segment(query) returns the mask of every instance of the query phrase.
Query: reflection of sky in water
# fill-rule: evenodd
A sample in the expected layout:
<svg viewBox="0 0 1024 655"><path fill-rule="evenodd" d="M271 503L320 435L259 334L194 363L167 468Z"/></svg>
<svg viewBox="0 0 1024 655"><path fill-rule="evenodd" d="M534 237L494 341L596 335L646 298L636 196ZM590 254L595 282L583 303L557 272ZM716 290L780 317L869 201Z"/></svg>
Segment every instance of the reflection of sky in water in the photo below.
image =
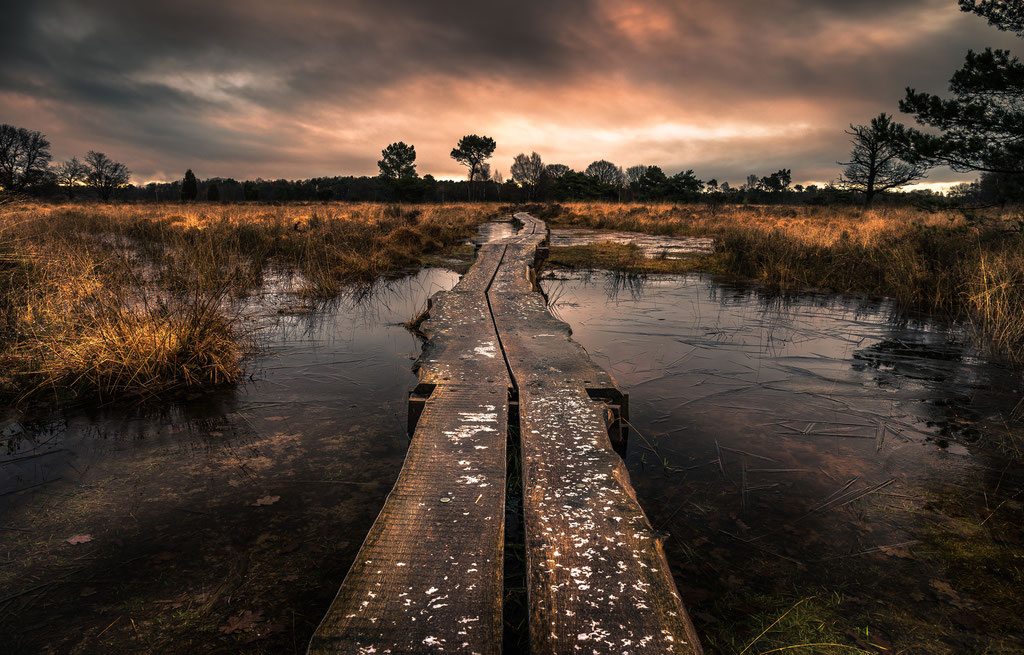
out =
<svg viewBox="0 0 1024 655"><path fill-rule="evenodd" d="M589 245L606 242L621 244L635 244L643 255L648 258L664 257L670 259L685 258L694 254L706 254L714 252L714 239L703 237L670 237L623 231L605 230L572 229L552 229L550 233L550 245L554 247Z"/></svg>
<svg viewBox="0 0 1024 655"><path fill-rule="evenodd" d="M573 327L574 336L630 395L631 420L644 437L630 436L628 464L642 497L656 519L693 489L698 480L723 511L742 512L747 536L770 533L780 522L802 518L852 479L856 481L836 498L844 499L888 481L886 493L922 494L944 484L971 483L1000 463L988 463L958 442L939 448L949 436L968 443L979 438L981 422L1002 412L1007 415L1020 398L1016 379L972 351L962 330L934 323L894 320L891 302L808 294L786 300L760 296L748 286L728 286L699 276L652 278L630 285L611 275L594 273L546 279L542 282L556 313ZM889 527L870 535L855 528L822 527L830 532L830 553L889 538L898 542L909 527L890 515L877 517Z"/></svg>
<svg viewBox="0 0 1024 655"><path fill-rule="evenodd" d="M641 501L656 529L670 531L669 559L691 611L706 614L693 587L712 598L757 584L791 590L807 580L847 586L910 571L897 584L857 590L858 595L915 611L905 593L909 585L930 599L927 581L942 574L917 559L879 562L858 556L887 546L917 542L937 516L929 505L940 493L1000 503L1022 487L1020 468L976 448L1000 415L1010 416L1020 397L1018 380L970 349L962 332L932 322L893 321L890 303L807 294L786 301L761 297L748 286L732 286L697 276L646 279L642 284L617 284L610 273L543 280L555 312L572 325L575 338L630 392L632 431L627 462ZM188 578L218 581L230 576L239 543L272 545L274 575L283 575L296 538L309 547L328 544L337 552L300 569L313 578L297 601L282 600L293 584L271 580L275 591L247 591L291 609L306 602L307 623L319 619L391 486L406 452L406 393L417 381L410 368L421 344L400 325L424 308L428 296L457 282L454 273L435 269L381 284L369 296L345 298L310 314L286 315L265 322L251 381L237 387L139 408L75 409L45 420L14 416L0 424L0 514L8 530L0 540L53 534L59 539L8 550L13 562L61 554L60 537L89 532L113 559L94 563L104 580L115 570L127 589L155 581L150 556L163 549L182 554L171 589L152 589L155 600L190 591L180 588ZM76 602L38 606L50 623L78 631L89 618ZM790 578L777 569L765 580L756 556L798 567ZM269 514L251 504L263 496L279 497ZM109 546L114 535L123 538L131 556ZM512 228L504 223L482 241ZM94 579L87 568L76 585Z"/></svg>
<svg viewBox="0 0 1024 655"><path fill-rule="evenodd" d="M407 442L404 431L407 393L417 380L410 367L420 350L420 341L400 325L424 309L428 296L454 285L459 276L449 271L433 268L409 277L380 283L368 295L347 297L311 314L283 315L260 330L261 351L252 370L252 381L235 389L213 391L185 401L131 408L70 409L58 416L41 419L13 416L3 424L1 493L60 478L89 479L88 469L113 465L112 459L125 458L133 460L169 450L184 458L199 458L241 447L259 438L264 426L258 418L285 414L289 432L308 432L310 440L329 435L323 426L338 421L349 422L370 421L394 434L388 441L390 454L400 462ZM0 510L18 503L17 497L4 497ZM266 427L284 427L280 422L270 422Z"/></svg>

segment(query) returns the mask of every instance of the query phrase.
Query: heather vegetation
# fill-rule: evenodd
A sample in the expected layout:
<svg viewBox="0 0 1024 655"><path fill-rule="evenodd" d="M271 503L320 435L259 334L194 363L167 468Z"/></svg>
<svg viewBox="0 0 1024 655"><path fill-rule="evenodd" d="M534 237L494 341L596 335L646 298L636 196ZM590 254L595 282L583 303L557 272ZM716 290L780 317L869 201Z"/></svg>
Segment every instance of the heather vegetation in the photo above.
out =
<svg viewBox="0 0 1024 655"><path fill-rule="evenodd" d="M252 335L242 317L243 300L261 289L272 270L291 277L300 297L329 298L339 295L344 285L369 283L378 277L418 265L424 256L463 241L488 210L474 205L407 208L385 205L315 205L210 207L201 205L57 205L13 203L0 210L0 394L19 398L76 395L149 395L172 388L194 388L234 381L242 374L241 356L251 348Z"/></svg>
<svg viewBox="0 0 1024 655"><path fill-rule="evenodd" d="M755 278L775 289L821 288L842 292L881 294L896 298L904 308L927 311L970 321L981 338L1011 360L1024 361L1024 215L1020 210L935 211L910 207L877 209L776 206L657 205L578 203L534 208L553 225L622 230L669 236L709 236L717 239L716 254L679 262L651 262L637 257L635 252L615 245L553 249L552 261L578 266L593 264L635 272L706 270Z"/></svg>

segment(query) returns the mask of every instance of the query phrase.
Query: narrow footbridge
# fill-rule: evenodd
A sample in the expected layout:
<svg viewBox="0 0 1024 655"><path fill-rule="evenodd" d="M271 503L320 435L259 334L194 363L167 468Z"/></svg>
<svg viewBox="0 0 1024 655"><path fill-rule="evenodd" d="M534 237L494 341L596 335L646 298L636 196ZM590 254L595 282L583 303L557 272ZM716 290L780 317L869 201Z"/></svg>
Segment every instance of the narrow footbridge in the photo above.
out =
<svg viewBox="0 0 1024 655"><path fill-rule="evenodd" d="M661 542L637 501L624 464L614 449L624 439L629 400L571 337L569 326L551 316L536 283L536 263L546 254L547 228L543 222L521 212L513 218L522 226L515 236L481 246L475 264L452 290L435 296L422 329L429 339L418 362L419 383L410 396L410 447L401 473L309 647L309 653L501 653L508 429L518 427L523 497L529 640L532 653L702 653L701 648L668 568Z"/></svg>

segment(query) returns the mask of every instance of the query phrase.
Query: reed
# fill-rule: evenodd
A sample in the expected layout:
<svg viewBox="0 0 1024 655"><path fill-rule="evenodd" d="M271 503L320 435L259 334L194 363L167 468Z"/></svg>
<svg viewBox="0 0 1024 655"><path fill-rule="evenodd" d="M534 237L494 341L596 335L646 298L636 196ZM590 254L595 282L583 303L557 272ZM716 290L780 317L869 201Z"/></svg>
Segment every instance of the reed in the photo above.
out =
<svg viewBox="0 0 1024 655"><path fill-rule="evenodd" d="M554 225L623 230L670 236L708 236L717 238L716 254L675 266L730 273L756 279L775 289L823 288L839 292L879 294L895 298L903 308L946 315L954 319L969 321L983 342L1018 365L1024 361L1024 214L1019 209L975 211L931 211L909 207L868 210L848 207L778 206L650 205L584 203L544 207L540 211ZM553 252L552 258L568 258L576 267L587 264L581 253ZM606 248L593 261L616 255Z"/></svg>
<svg viewBox="0 0 1024 655"><path fill-rule="evenodd" d="M462 242L491 209L477 205L406 207L375 204L203 205L122 205L13 203L0 208L0 394L25 399L47 393L61 400L69 395L96 395L108 399L130 395L149 395L175 388L195 388L233 382L241 376L243 355L250 350L252 336L239 316L242 300L263 287L265 275L272 266L296 278L300 295L324 298L336 296L348 285L372 282L375 278L417 266L427 254Z"/></svg>

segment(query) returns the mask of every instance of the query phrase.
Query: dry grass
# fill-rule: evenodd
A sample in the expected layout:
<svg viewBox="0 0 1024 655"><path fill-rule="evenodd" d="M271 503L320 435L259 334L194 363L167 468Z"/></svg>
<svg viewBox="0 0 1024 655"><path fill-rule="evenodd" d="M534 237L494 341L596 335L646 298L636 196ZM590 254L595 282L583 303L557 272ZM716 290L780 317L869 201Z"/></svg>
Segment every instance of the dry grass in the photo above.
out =
<svg viewBox="0 0 1024 655"><path fill-rule="evenodd" d="M285 206L135 205L131 206L16 204L0 210L0 393L26 398L48 390L62 398L67 392L93 394L108 398L129 394L152 394L169 388L207 386L237 380L248 341L238 321L239 300L261 287L269 265L295 273L303 296L334 297L347 285L364 282L418 264L426 254L460 243L491 210L487 206L469 205L410 208L370 204L294 204Z"/></svg>
<svg viewBox="0 0 1024 655"><path fill-rule="evenodd" d="M772 288L826 288L841 292L865 292L895 297L904 307L934 312L970 321L984 341L1015 362L1024 362L1024 236L1021 210L969 214L957 211L932 212L910 208L876 209L772 206L646 205L586 203L549 207L540 212L553 224L593 228L627 230L660 235L710 236L719 239L717 256L706 259L704 267L759 279Z"/></svg>

